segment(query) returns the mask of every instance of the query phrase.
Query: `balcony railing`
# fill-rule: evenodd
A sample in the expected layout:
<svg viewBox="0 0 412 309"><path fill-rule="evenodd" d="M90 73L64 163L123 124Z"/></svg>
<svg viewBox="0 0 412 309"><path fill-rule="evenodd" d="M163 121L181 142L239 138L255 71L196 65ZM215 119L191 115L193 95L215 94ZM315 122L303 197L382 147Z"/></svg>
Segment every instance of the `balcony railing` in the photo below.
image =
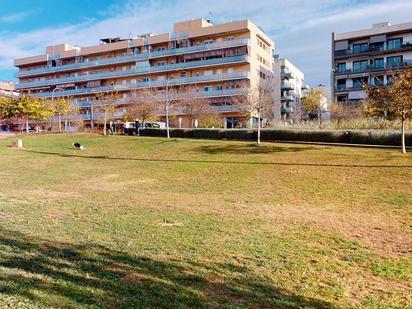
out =
<svg viewBox="0 0 412 309"><path fill-rule="evenodd" d="M169 85L179 85L199 83L222 81L232 80L247 79L251 78L249 72L236 72L224 74L208 75L189 77L178 78L170 80L160 80L126 84L124 85L118 85L106 86L91 88L81 88L77 89L56 91L54 94L55 97L68 97L73 96L90 94L107 92L114 91L122 91L135 90L144 88L163 87L169 82ZM32 94L38 97L51 97L53 92L40 92Z"/></svg>
<svg viewBox="0 0 412 309"><path fill-rule="evenodd" d="M412 43L408 43L392 48L388 48L386 45L384 48L378 47L369 46L369 47L358 52L354 52L353 50L339 50L335 51L335 57L351 56L355 55L354 56L366 54L376 52L395 52L399 50L400 51L406 49L412 49Z"/></svg>
<svg viewBox="0 0 412 309"><path fill-rule="evenodd" d="M20 71L15 74L16 78L39 75L47 73L53 73L58 72L71 71L86 68L94 68L103 66L119 64L137 61L139 60L150 59L168 56L192 53L196 52L219 49L241 46L250 44L249 39L239 39L241 40L236 40L206 44L192 46L181 48L171 49L160 51L154 51L142 53L110 58L99 59L94 61L83 62L51 67L47 67L24 71Z"/></svg>
<svg viewBox="0 0 412 309"><path fill-rule="evenodd" d="M368 65L361 68L353 69L346 68L344 69L336 69L335 75L342 74L363 73L365 72L383 70L391 70L412 68L412 59L407 59L398 64L390 64L386 63L377 65Z"/></svg>
<svg viewBox="0 0 412 309"><path fill-rule="evenodd" d="M293 89L295 88L294 85L287 81L282 81L281 86L282 89Z"/></svg>
<svg viewBox="0 0 412 309"><path fill-rule="evenodd" d="M46 86L63 85L61 84L80 82L92 81L104 79L108 79L118 77L124 77L140 75L144 74L178 70L181 69L198 68L198 67L218 65L227 63L248 62L250 57L246 55L242 55L240 56L235 56L205 60L185 62L161 66L139 67L132 70L127 70L112 72L108 72L76 76L46 80L30 82L20 83L16 84L16 89L25 89Z"/></svg>
<svg viewBox="0 0 412 309"><path fill-rule="evenodd" d="M345 85L336 85L335 87L335 91L343 91L358 90L362 90L364 89L363 85L354 85L351 87L349 87Z"/></svg>

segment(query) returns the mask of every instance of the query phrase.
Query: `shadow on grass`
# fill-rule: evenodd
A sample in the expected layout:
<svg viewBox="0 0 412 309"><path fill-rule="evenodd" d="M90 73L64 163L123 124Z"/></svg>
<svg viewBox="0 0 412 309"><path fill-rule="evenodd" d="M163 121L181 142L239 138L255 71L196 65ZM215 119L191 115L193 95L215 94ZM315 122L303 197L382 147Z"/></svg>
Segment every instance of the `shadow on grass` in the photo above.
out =
<svg viewBox="0 0 412 309"><path fill-rule="evenodd" d="M260 278L254 273L246 268L227 264L205 264L189 261L159 260L138 256L133 256L124 252L112 250L102 246L91 244L78 245L69 243L55 242L35 237L30 237L18 232L0 229L0 293L16 299L23 299L37 305L59 307L70 307L141 308L192 308L225 306L232 307L329 308L333 305L323 301L292 294L275 287L265 279Z"/></svg>
<svg viewBox="0 0 412 309"><path fill-rule="evenodd" d="M287 152L301 152L311 150L318 150L331 149L328 147L289 147L285 146L283 147L267 145L248 144L238 145L231 144L229 145L218 146L216 145L207 145L201 146L195 149L195 152L200 152L208 154L265 154Z"/></svg>
<svg viewBox="0 0 412 309"><path fill-rule="evenodd" d="M293 166L301 166L324 167L353 168L412 168L412 165L377 165L369 164L371 165L363 164L340 164L318 163L277 162L268 162L246 161L212 160L199 160L177 159L166 159L144 158L117 157L105 156L94 156L80 155L41 151L25 149L23 151L36 154L56 156L66 158L74 158L91 159L121 161L131 161L152 162L177 163L197 163L220 164L264 165Z"/></svg>

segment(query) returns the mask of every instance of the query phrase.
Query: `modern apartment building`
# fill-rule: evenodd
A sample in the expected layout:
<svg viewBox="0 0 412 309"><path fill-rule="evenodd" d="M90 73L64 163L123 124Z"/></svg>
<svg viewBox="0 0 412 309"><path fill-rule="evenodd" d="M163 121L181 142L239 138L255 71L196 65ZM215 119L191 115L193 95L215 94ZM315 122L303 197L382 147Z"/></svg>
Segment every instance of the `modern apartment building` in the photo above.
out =
<svg viewBox="0 0 412 309"><path fill-rule="evenodd" d="M332 88L332 98L337 102L357 102L365 98L366 94L362 86L365 82L373 85L386 84L391 81L387 73L395 70L412 69L412 22L394 25L384 22L385 23L374 24L372 28L368 29L338 34L332 32L332 78L331 82Z"/></svg>
<svg viewBox="0 0 412 309"><path fill-rule="evenodd" d="M300 113L299 115L301 99L305 90L309 89L309 87L304 80L304 73L300 70L287 59L281 58L275 54L273 66L275 89L275 105L278 110L274 111L275 118L279 120L279 114L282 121L292 122L300 120Z"/></svg>
<svg viewBox="0 0 412 309"><path fill-rule="evenodd" d="M246 93L244 88L255 87L263 80L271 77L272 54L274 47L272 40L258 27L249 20L244 20L221 24L215 24L202 18L174 24L173 32L159 35L146 34L128 39L110 38L101 40L99 45L80 47L64 44L46 47L45 54L15 60L15 65L19 70L16 76L20 81L16 86L19 91L43 98L71 97L74 103L81 107L86 121L98 116L91 111L90 103L98 94L114 91L122 96L116 103L117 109L115 117L122 118L128 105L141 99L140 95L143 89L155 89L159 92L165 92L169 88L185 86L196 97L205 97L221 116L225 124L229 126L245 115L231 104L233 97ZM182 113L183 126L188 126L188 121Z"/></svg>
<svg viewBox="0 0 412 309"><path fill-rule="evenodd" d="M18 96L18 92L15 91L15 87L13 83L8 81L1 81L0 79L0 96Z"/></svg>

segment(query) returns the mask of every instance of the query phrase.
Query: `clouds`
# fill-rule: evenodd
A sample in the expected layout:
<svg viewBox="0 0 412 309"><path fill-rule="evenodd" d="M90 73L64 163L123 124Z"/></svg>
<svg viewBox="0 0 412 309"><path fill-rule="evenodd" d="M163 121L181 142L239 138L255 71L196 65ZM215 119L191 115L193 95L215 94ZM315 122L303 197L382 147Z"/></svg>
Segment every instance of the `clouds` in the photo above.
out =
<svg viewBox="0 0 412 309"><path fill-rule="evenodd" d="M412 0L398 1L320 0L316 1L310 0L265 0L255 1L233 0L229 1L205 0L165 0L143 0L141 1L128 1L110 6L104 11L97 12L96 18L89 18L77 25L63 25L16 34L0 33L0 69L11 69L14 58L44 53L45 46L63 42L82 46L96 44L99 38L110 36L119 36L126 37L130 34L135 35L149 32L162 33L171 31L174 22L201 17L212 19L215 23L228 22L232 20L248 18L263 28L276 43L278 53L288 58L304 71L307 80L312 85L329 82L331 31L341 32L370 27L372 23L389 20L393 23L405 22L411 20Z"/></svg>
<svg viewBox="0 0 412 309"><path fill-rule="evenodd" d="M10 24L19 22L23 20L29 16L36 14L40 11L38 10L33 10L31 11L25 11L12 14L8 15L0 16L0 23Z"/></svg>

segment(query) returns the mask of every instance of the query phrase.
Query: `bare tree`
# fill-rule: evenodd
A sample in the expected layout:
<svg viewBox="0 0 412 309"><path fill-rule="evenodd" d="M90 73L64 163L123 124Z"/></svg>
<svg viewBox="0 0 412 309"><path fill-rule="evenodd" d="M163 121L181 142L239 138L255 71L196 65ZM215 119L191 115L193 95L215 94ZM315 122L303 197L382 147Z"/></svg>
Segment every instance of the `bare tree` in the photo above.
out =
<svg viewBox="0 0 412 309"><path fill-rule="evenodd" d="M139 91L139 96L132 102L127 106L127 114L128 118L139 119L142 123L144 129L145 124L147 121L155 119L159 111L159 109L156 103L157 103L154 90L146 89L140 92Z"/></svg>
<svg viewBox="0 0 412 309"><path fill-rule="evenodd" d="M109 119L114 117L113 116L113 115L116 110L116 104L117 104L120 97L118 93L117 92L109 91L110 92L105 92L100 94L93 99L91 103L94 110L96 110L102 114L103 118L103 135L107 136L107 124Z"/></svg>
<svg viewBox="0 0 412 309"><path fill-rule="evenodd" d="M241 110L245 111L249 116L255 116L257 119L257 144L261 144L261 138L262 118L264 115L271 114L274 102L274 98L273 79L269 77L261 80L255 87L248 88L247 85L243 87L244 93L235 100L234 99L234 103L241 106Z"/></svg>
<svg viewBox="0 0 412 309"><path fill-rule="evenodd" d="M195 126L196 119L200 121L204 118L211 115L216 114L216 110L210 105L210 101L205 97L200 95L196 92L187 87L182 87L179 92L178 100L177 105L182 113L190 117L190 123L191 127Z"/></svg>

